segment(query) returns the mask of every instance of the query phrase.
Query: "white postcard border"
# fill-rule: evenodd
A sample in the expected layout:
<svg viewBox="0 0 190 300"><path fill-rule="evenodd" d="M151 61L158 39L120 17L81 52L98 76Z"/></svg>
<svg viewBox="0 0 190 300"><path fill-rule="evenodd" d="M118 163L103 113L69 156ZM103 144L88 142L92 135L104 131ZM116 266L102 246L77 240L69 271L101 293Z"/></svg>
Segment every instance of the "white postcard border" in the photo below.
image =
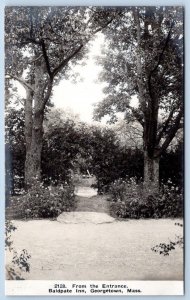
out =
<svg viewBox="0 0 190 300"><path fill-rule="evenodd" d="M22 280L18 281L12 280L7 280L5 288L6 295L13 296L23 296L37 296L35 295L42 296L42 295L49 296L144 296L149 295L153 296L160 295L160 296L165 295L171 296L170 295L180 296L184 295L184 282L182 281L117 281L81 281L39 280Z"/></svg>

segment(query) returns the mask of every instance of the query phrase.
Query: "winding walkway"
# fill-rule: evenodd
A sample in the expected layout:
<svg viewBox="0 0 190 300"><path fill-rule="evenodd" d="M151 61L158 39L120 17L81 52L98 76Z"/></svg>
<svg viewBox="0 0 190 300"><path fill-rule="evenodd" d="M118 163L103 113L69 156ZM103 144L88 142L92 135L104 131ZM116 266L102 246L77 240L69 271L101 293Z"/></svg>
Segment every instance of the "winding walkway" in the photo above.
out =
<svg viewBox="0 0 190 300"><path fill-rule="evenodd" d="M115 221L115 219L110 216L109 213L109 208L108 201L106 201L106 197L97 195L97 191L87 186L81 186L77 188L76 189L75 193L76 195L77 207L75 211L73 212L63 212L57 219L58 222L70 224L91 223L96 224L111 223Z"/></svg>

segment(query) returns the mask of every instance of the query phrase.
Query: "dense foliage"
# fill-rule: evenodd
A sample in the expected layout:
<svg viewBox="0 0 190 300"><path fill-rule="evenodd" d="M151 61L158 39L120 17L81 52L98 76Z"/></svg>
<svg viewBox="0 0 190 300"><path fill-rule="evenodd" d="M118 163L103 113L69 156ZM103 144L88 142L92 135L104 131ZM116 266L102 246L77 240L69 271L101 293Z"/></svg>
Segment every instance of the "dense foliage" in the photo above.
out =
<svg viewBox="0 0 190 300"><path fill-rule="evenodd" d="M18 110L11 108L5 117L5 152L6 158L5 162L6 178L6 194L8 199L9 190L13 194L21 190L24 186L24 167L26 151L25 149L24 126L24 113L23 109Z"/></svg>
<svg viewBox="0 0 190 300"><path fill-rule="evenodd" d="M42 152L42 177L43 181L47 184L52 183L50 182L58 183L67 181L68 183L71 179L71 172L74 168L74 163L76 160L77 156L80 151L79 145L80 141L80 136L75 129L74 122L68 119L60 128L55 128L51 131L46 133L44 136Z"/></svg>
<svg viewBox="0 0 190 300"><path fill-rule="evenodd" d="M92 136L90 142L91 152L92 160L91 158L92 171L95 176L97 180L97 187L99 193L107 191L108 188L111 183L118 178L126 176L126 174L131 175L135 172L138 177L140 177L140 172L142 165L142 160L140 159L138 150L133 152L129 150L128 151L120 146L119 142L114 132L107 128L94 128L92 131ZM133 160L136 155L137 161ZM137 166L138 162L140 164Z"/></svg>
<svg viewBox="0 0 190 300"><path fill-rule="evenodd" d="M183 194L179 191L178 187L171 185L164 185L158 194L152 194L152 191L150 190L145 194L143 188L143 184L137 183L135 179L120 179L111 184L109 191L110 195L110 209L112 214L117 217L122 218L130 218L134 219L145 218L168 218L166 217L174 218L183 216Z"/></svg>
<svg viewBox="0 0 190 300"><path fill-rule="evenodd" d="M107 191L111 183L120 178L130 177L136 177L137 181L143 179L143 153L141 149L135 148L131 149L129 144L121 145L118 135L112 129L101 127L87 125L74 118L73 116L67 116L63 112L53 117L51 113L50 121L46 120L42 152L42 177L44 184L61 184L65 182L69 183L72 179L75 173L87 174L87 170L91 173L95 175L99 192ZM20 193L24 186L24 169L25 153L24 130L24 118L23 109L19 110L11 109L10 113L6 115L6 177L7 199L9 193L14 194ZM177 186L181 189L183 182L183 144L179 143L173 150L164 153L161 158L160 165L160 178L161 182L166 183L169 179Z"/></svg>
<svg viewBox="0 0 190 300"><path fill-rule="evenodd" d="M19 196L15 196L10 199L10 207L13 212L13 217L20 218L54 218L58 216L61 212L73 210L75 206L74 186L70 185L60 185L55 187L51 186L46 187L39 183L30 189L26 194Z"/></svg>
<svg viewBox="0 0 190 300"><path fill-rule="evenodd" d="M126 175L133 176L142 177L143 160L141 151L137 149L131 150L121 146L119 142L118 138L112 129L94 126L89 126L76 120L66 117L63 121L59 115L60 121L55 120L54 124L51 124L52 120L46 122L46 131L43 138L42 159L42 176L43 182L47 185L51 183L56 184L66 182L70 182L74 173L81 173L86 174L87 170L96 176L97 180L97 184L99 191L103 191L103 187L107 188L111 182L120 177L125 177ZM12 110L7 116L6 121L6 130L9 140L6 146L9 150L7 154L7 189L11 190L12 194L19 192L24 186L24 172L25 150L24 133L24 120L23 111ZM10 130L16 124L14 132ZM13 177L14 181L9 182Z"/></svg>
<svg viewBox="0 0 190 300"><path fill-rule="evenodd" d="M179 141L176 147L175 148L165 152L162 156L160 160L160 181L166 184L170 178L171 183L178 187L180 189L182 189L184 185L184 148L183 141Z"/></svg>

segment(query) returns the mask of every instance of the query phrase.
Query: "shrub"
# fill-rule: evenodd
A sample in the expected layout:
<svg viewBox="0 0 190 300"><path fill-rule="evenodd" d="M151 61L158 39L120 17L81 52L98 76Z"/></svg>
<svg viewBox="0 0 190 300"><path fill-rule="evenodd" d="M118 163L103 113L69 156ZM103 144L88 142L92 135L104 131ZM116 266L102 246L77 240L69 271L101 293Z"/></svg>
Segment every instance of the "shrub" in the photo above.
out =
<svg viewBox="0 0 190 300"><path fill-rule="evenodd" d="M21 276L21 272L28 272L30 271L30 267L29 260L31 256L28 253L26 249L23 249L19 255L12 245L13 243L13 241L11 239L11 233L17 229L11 221L7 220L6 219L5 228L5 250L12 252L13 252L13 257L11 263L12 264L6 265L7 277L8 280L22 280L24 279L22 275Z"/></svg>
<svg viewBox="0 0 190 300"><path fill-rule="evenodd" d="M13 250L12 245L13 243L11 239L11 233L17 229L14 225L10 220L6 220L5 223L5 249L11 251Z"/></svg>
<svg viewBox="0 0 190 300"><path fill-rule="evenodd" d="M69 211L73 209L75 205L74 186L70 184L71 185L66 185L52 186L46 187L41 184L36 184L38 185L34 186L23 196L14 198L12 205L19 213L19 218L54 218L58 216L61 212L65 211Z"/></svg>
<svg viewBox="0 0 190 300"><path fill-rule="evenodd" d="M183 249L184 245L184 243L183 236L176 236L176 240L174 241L170 241L168 244L164 243L160 243L160 244L155 246L151 248L151 250L157 253L161 254L165 256L169 255L170 251L175 250L176 248L176 246L178 246ZM183 227L183 224L179 223L175 223L175 225L182 227Z"/></svg>
<svg viewBox="0 0 190 300"><path fill-rule="evenodd" d="M169 178L171 178L172 183L179 187L180 189L180 186L183 186L184 178L184 151L183 147L184 149L183 141L179 141L175 148L170 151L166 151L161 157L160 162L160 177L162 181L166 184L167 183Z"/></svg>
<svg viewBox="0 0 190 300"><path fill-rule="evenodd" d="M169 217L174 218L179 217L183 217L183 195L181 191L179 193L178 191L178 187L176 187L172 185L168 186L169 185L165 185L162 189L161 187L161 194L159 199L157 207L157 212L159 215L159 210L161 215L160 217Z"/></svg>
<svg viewBox="0 0 190 300"><path fill-rule="evenodd" d="M147 197L146 199L143 199L139 197L135 199L130 198L127 202L127 200L119 202L111 202L110 208L111 210L111 214L118 217L123 218L130 218L135 219L144 218L148 218L155 217L154 212L154 204L151 197Z"/></svg>
<svg viewBox="0 0 190 300"><path fill-rule="evenodd" d="M119 178L121 179L116 180L111 184L109 189L110 199L111 201L116 202L124 201L127 199L137 199L141 197L142 195L142 186L141 184L137 184L137 182L136 178L130 178L126 177L125 179Z"/></svg>
<svg viewBox="0 0 190 300"><path fill-rule="evenodd" d="M154 218L169 217L174 218L183 216L183 197L182 193L178 193L178 189L173 186L165 186L161 189L159 194L147 195L143 193L143 188L142 184L137 184L135 179L128 179L124 180L117 180L111 185L109 190L110 194L110 210L112 215L117 217L124 218L131 218L135 219L144 218Z"/></svg>

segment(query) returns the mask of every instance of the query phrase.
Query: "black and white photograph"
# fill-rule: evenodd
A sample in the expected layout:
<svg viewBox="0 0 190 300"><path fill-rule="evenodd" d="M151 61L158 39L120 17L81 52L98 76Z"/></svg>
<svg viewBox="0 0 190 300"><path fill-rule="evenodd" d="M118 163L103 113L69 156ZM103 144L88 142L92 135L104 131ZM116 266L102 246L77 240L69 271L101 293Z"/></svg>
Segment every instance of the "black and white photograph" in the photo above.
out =
<svg viewBox="0 0 190 300"><path fill-rule="evenodd" d="M184 295L184 7L180 6L6 6L4 15L5 91L5 277L6 295L24 295L83 296L180 295Z"/></svg>

